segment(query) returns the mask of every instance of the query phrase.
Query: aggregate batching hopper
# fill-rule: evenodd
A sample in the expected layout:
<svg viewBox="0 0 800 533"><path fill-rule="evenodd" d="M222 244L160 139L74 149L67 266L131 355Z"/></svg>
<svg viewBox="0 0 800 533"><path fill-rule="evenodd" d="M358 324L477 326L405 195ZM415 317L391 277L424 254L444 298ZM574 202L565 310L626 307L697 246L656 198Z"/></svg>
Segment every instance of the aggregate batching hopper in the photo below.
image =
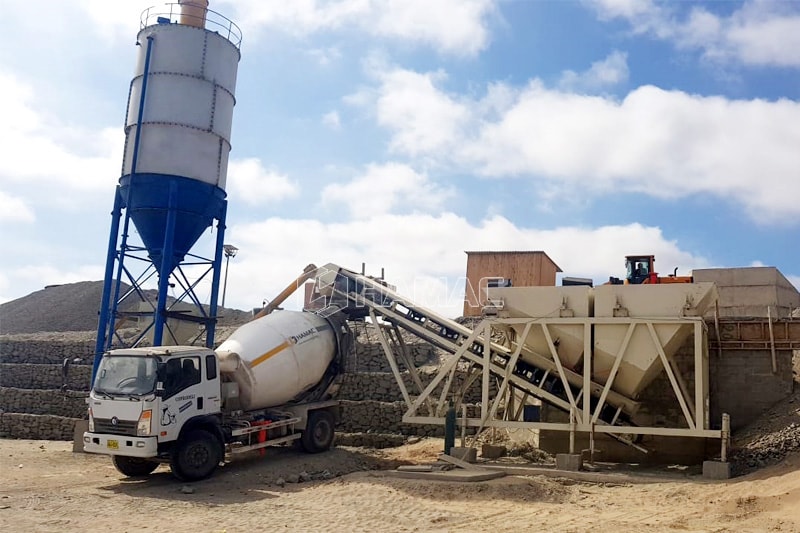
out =
<svg viewBox="0 0 800 533"><path fill-rule="evenodd" d="M539 319L542 327L531 327L524 339L525 323L518 323L511 326L520 341L537 353L552 357L551 346L562 364L572 370L581 371L586 350L586 334L592 335L589 342L592 351L591 380L604 385L614 369L618 354L622 353L611 389L629 398L636 398L663 369L661 353L669 360L693 332L693 325L680 319L689 316L702 316L718 298L714 283L694 283L669 285L605 285L597 287L544 287L488 288L488 298L502 307L502 316L510 318ZM651 326L634 327L638 318L645 321L657 319Z"/></svg>
<svg viewBox="0 0 800 533"><path fill-rule="evenodd" d="M138 61L130 87L125 125L125 144L121 175L115 196L97 338L95 368L101 354L113 346L134 346L147 336L154 344L187 342L172 335L169 321L181 319L196 322L207 347L213 346L227 204L225 190L241 33L234 23L208 8L207 0L191 0L149 9L142 14L141 29L137 37ZM136 339L125 341L115 336L116 322L125 311L125 299L134 294L148 302L143 289L157 279L157 302L151 304L149 314L138 305L135 314L152 316L152 323ZM191 250L216 219L216 237L203 250ZM131 221L142 243L131 240ZM197 296L199 286L210 293L210 299ZM189 311L175 306L182 301L194 307ZM173 288L176 300L168 302L167 294ZM123 291L122 280L132 287Z"/></svg>

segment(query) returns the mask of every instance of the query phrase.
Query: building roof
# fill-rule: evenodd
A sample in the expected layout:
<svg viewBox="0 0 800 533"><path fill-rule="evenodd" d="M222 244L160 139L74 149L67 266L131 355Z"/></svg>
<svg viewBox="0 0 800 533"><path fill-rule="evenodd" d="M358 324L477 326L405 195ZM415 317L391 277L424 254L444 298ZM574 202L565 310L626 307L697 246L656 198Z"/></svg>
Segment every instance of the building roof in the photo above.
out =
<svg viewBox="0 0 800 533"><path fill-rule="evenodd" d="M556 272L563 272L561 268L548 256L546 252L542 251L519 250L517 251L464 251L468 255L513 255L511 254L520 255L529 255L540 254L545 256L556 268Z"/></svg>

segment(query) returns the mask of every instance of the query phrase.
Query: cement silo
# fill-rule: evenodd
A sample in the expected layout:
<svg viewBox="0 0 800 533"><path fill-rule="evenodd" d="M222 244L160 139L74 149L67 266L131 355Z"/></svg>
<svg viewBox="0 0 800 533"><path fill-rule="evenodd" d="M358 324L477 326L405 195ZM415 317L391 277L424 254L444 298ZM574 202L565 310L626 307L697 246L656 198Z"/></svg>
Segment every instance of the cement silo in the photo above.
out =
<svg viewBox="0 0 800 533"><path fill-rule="evenodd" d="M177 340L170 332L170 321L184 320L196 323L206 346L213 346L227 204L225 191L241 33L233 22L208 8L207 0L189 0L147 9L142 15L137 41L138 53L136 68L129 89L122 170L116 190L97 337L96 358L112 345L135 346L147 337L155 346ZM115 334L123 317L152 315L152 322L139 336L125 341ZM217 233L209 252L191 250L210 226ZM157 302L146 298L145 283L157 283ZM125 301L133 294L141 300L133 312ZM197 296L198 287L210 288L210 299ZM142 243L134 242L134 229ZM166 298L172 289L173 299Z"/></svg>

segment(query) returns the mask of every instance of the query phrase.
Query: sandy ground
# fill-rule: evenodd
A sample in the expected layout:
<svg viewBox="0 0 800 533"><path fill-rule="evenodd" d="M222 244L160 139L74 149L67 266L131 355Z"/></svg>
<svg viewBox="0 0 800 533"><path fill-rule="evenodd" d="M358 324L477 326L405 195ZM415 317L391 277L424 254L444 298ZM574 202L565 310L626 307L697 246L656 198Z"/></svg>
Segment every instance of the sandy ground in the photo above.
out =
<svg viewBox="0 0 800 533"><path fill-rule="evenodd" d="M339 448L313 457L292 449L272 449L263 457L254 454L225 465L209 480L188 485L177 482L163 466L145 480L128 480L116 472L108 457L72 453L70 442L0 440L0 530L27 532L102 531L214 532L289 531L353 532L416 531L590 531L800 531L800 456L791 456L779 465L725 482L710 482L695 478L671 481L592 483L542 476L512 476L484 482L466 483L396 479L381 472L398 464L431 462L442 448L441 440L428 440L391 450L378 451L359 448ZM302 472L313 480L282 485L278 478L289 479Z"/></svg>

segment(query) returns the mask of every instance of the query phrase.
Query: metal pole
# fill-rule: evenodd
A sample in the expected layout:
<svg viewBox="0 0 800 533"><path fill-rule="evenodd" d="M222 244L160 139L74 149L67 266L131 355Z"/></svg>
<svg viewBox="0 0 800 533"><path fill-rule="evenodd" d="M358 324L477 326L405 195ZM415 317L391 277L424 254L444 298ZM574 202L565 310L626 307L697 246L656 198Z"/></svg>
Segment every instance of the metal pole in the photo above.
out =
<svg viewBox="0 0 800 533"><path fill-rule="evenodd" d="M467 418L467 405L462 403L462 416L461 439L461 447L466 447L466 440Z"/></svg>
<svg viewBox="0 0 800 533"><path fill-rule="evenodd" d="M775 342L773 328L773 324L771 314L771 307L767 305L768 315L768 321L770 341L771 354L772 366L772 373L775 374L777 373L777 362L776 355Z"/></svg>
<svg viewBox="0 0 800 533"><path fill-rule="evenodd" d="M211 295L209 307L209 316L206 323L206 347L213 348L214 346L218 313L218 296L222 255L224 251L224 240L226 227L227 207L227 200L223 200L220 212L218 216L217 229L217 239L215 245L215 250L213 264Z"/></svg>
<svg viewBox="0 0 800 533"><path fill-rule="evenodd" d="M221 307L225 307L225 302L227 283L228 272L230 256L229 254L226 254L225 277L224 275L223 291Z"/></svg>
<svg viewBox="0 0 800 533"><path fill-rule="evenodd" d="M729 444L730 434L730 417L728 413L723 413L722 416L721 444L721 462L727 462L727 449Z"/></svg>
<svg viewBox="0 0 800 533"><path fill-rule="evenodd" d="M451 448L454 447L455 438L455 434L456 412L454 407L449 406L446 412L445 421L444 451L447 456L451 453Z"/></svg>
<svg viewBox="0 0 800 533"><path fill-rule="evenodd" d="M570 455L575 453L575 439L576 419L574 407L570 411L569 421L570 427L570 432L569 451Z"/></svg>

